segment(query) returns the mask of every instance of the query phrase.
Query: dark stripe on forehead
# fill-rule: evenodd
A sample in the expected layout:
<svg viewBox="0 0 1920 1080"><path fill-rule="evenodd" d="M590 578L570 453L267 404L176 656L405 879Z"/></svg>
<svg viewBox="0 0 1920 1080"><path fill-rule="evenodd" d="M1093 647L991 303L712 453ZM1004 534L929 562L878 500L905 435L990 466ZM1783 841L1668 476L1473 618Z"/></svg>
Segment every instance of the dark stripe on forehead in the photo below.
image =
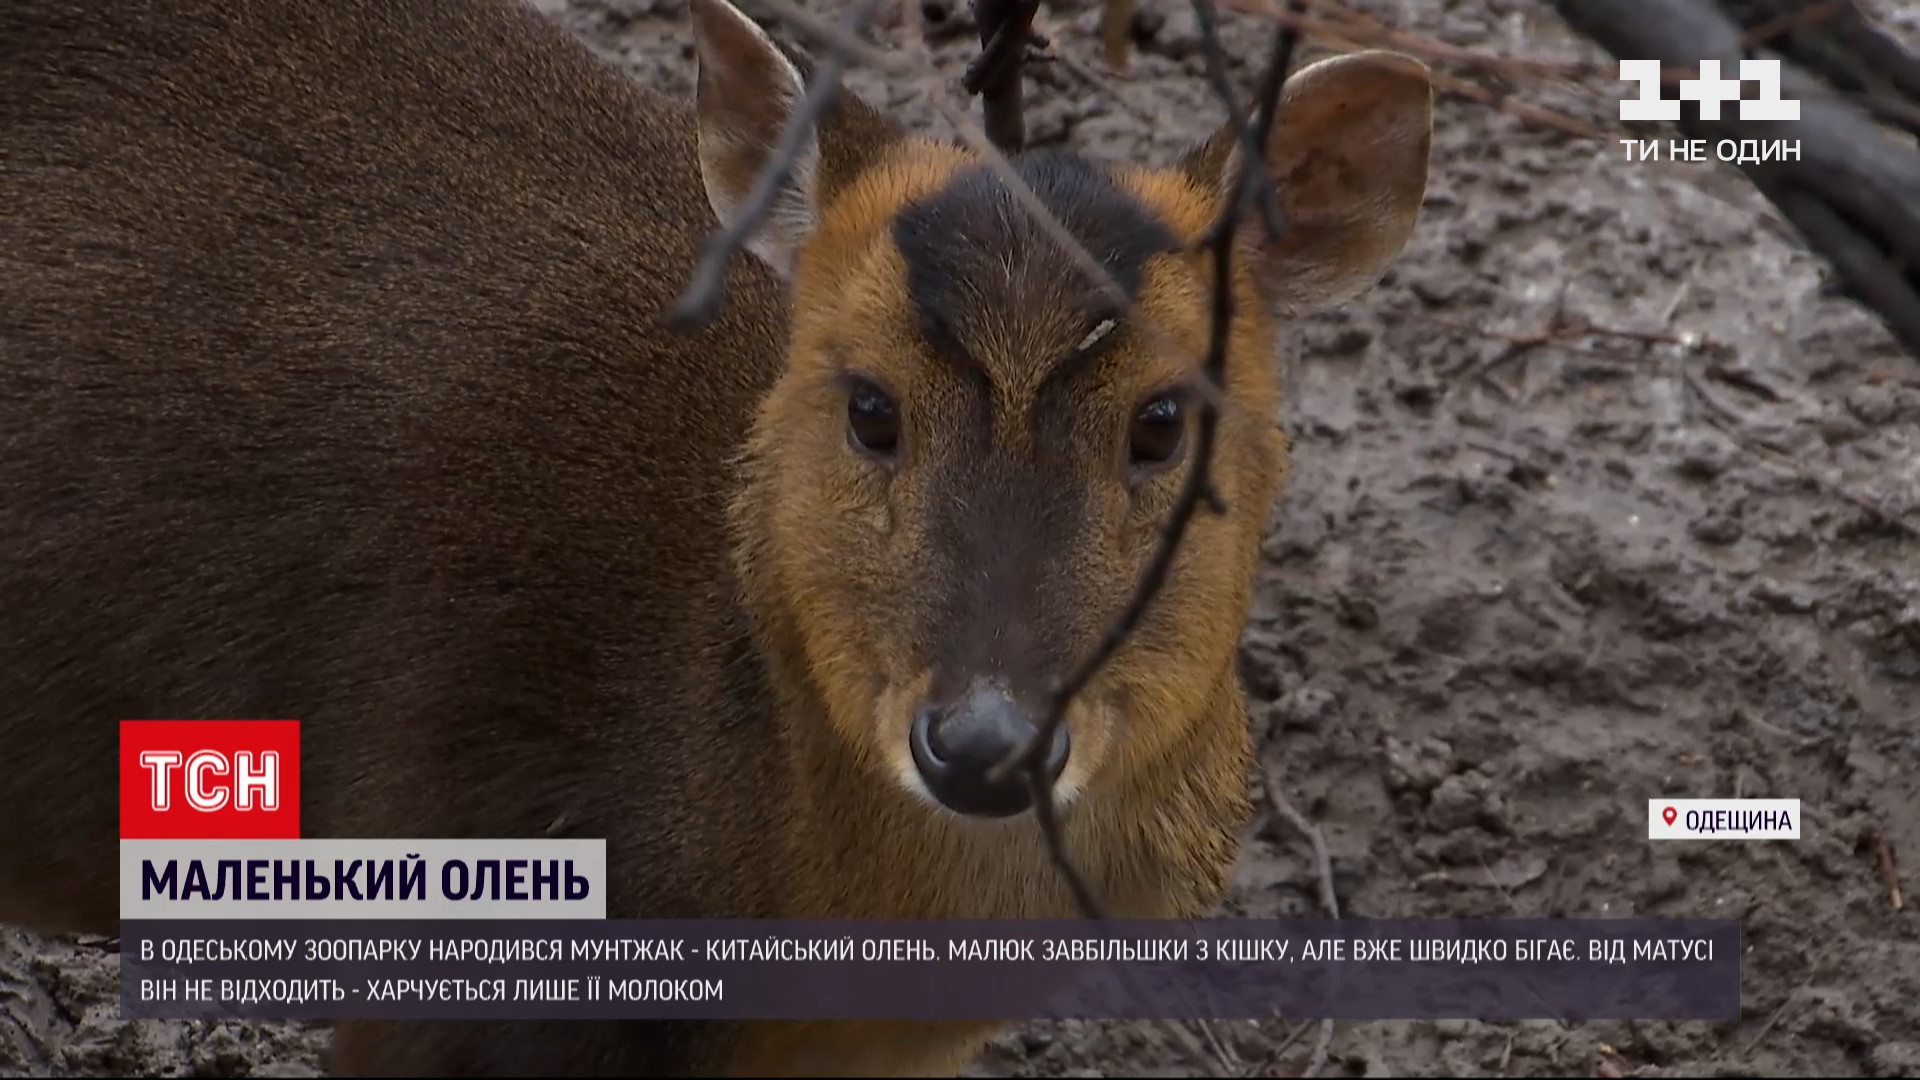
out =
<svg viewBox="0 0 1920 1080"><path fill-rule="evenodd" d="M905 262L908 290L924 335L938 351L965 358L968 333L982 319L1001 323L1021 305L1044 304L1072 317L1064 322L1081 330L1100 319L1124 314L1066 251L1062 250L989 165L980 164L957 171L946 187L909 205L896 218L892 233ZM1020 154L1010 161L1015 172L1074 237L1107 268L1132 300L1137 294L1146 261L1155 254L1178 248L1174 234L1147 206L1120 185L1105 168L1069 151L1044 150Z"/></svg>

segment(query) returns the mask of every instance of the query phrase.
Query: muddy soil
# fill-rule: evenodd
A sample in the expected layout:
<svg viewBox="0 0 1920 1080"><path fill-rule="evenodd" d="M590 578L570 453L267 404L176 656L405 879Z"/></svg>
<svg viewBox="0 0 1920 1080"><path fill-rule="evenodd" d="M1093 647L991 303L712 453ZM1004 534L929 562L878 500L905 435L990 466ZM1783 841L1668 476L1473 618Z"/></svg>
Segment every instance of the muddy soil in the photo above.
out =
<svg viewBox="0 0 1920 1080"><path fill-rule="evenodd" d="M1378 1022L1337 1025L1327 1071L1334 1075L1920 1075L1920 909L1896 910L1875 858L1878 836L1905 860L1905 892L1920 892L1920 397L1920 371L1728 165L1628 162L1613 138L1656 135L1611 120L1614 84L1585 91L1524 83L1516 96L1598 125L1605 139L1584 138L1448 93L1439 98L1431 187L1419 229L1400 263L1370 295L1289 331L1287 427L1297 443L1295 472L1274 524L1242 661L1272 783L1325 832L1343 913L1358 916L1731 915L1744 926L1743 1016L1731 1023ZM38 1075L311 1075L326 1034L294 1025L128 1023L117 1020L114 958L96 946L0 929L0 1071ZM1180 0L1141 0L1141 48L1127 77L1104 76L1085 0L1072 0L1042 15L1068 61L1034 75L1031 137L1110 159L1169 159L1223 116L1204 87L1193 18ZM1298 1074L1319 1031L1278 1021L1175 1032L1165 1024L1075 1023L1030 1026L999 1039L971 1071L980 1076ZM1605 61L1534 0L1372 0L1364 9L1400 28L1468 47L1546 59ZM542 0L542 6L635 77L680 94L692 86L683 0ZM1651 844L1644 837L1648 797L1741 795L1803 799L1800 842ZM1318 881L1307 843L1264 811L1249 832L1230 913L1313 914ZM962 0L921 0L947 82L852 77L868 100L931 128L930 93L949 92L975 45ZM1252 19L1228 14L1224 34L1243 86L1266 33ZM1687 345L1599 335L1539 341L1552 320L1652 334ZM1920 37L1920 10L1883 0L1881 14L1908 38Z"/></svg>

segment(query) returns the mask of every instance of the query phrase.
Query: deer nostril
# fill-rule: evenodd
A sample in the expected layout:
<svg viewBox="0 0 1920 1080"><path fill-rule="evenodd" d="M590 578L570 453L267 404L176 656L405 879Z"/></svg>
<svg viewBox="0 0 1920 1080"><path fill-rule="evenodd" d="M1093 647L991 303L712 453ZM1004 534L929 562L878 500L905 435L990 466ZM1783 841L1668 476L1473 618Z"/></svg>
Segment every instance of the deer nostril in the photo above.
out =
<svg viewBox="0 0 1920 1080"><path fill-rule="evenodd" d="M944 763L951 759L952 751L945 734L944 714L942 710L934 709L927 709L922 711L927 718L927 725L926 737L928 748L936 759Z"/></svg>
<svg viewBox="0 0 1920 1080"><path fill-rule="evenodd" d="M936 732L943 718L942 710L932 707L923 707L917 711L910 732L910 746L918 768L924 773L929 767L945 767L949 750Z"/></svg>
<svg viewBox="0 0 1920 1080"><path fill-rule="evenodd" d="M1037 729L1028 716L1003 692L992 686L977 686L952 708L925 707L916 712L910 733L910 747L918 772L935 798L951 810L968 816L1003 817L1020 813L1032 805L1028 780L1018 771L996 781L991 775L998 765L1026 744ZM1070 755L1070 739L1064 726L1056 728L1045 762L1050 780L1059 778Z"/></svg>

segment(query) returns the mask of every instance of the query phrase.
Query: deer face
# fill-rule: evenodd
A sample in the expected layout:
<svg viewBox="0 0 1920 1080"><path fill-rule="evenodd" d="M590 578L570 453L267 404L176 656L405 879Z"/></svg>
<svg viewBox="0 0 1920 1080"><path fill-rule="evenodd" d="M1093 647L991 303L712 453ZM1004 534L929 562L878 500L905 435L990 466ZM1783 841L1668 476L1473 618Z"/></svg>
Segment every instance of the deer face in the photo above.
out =
<svg viewBox="0 0 1920 1080"><path fill-rule="evenodd" d="M742 576L755 601L789 627L832 726L855 755L931 806L970 817L1007 817L1029 808L1029 788L1017 778L994 782L992 768L1032 738L1059 685L1099 644L1131 600L1194 458L1213 265L1195 243L1219 212L1235 172L1232 136L1224 131L1173 169L1105 165L1062 151L1019 154L1003 170L959 148L901 134L857 101L814 133L750 249L791 281L792 325L786 372L764 402L748 446L753 478L738 510L748 536ZM1059 801L1070 801L1160 760L1218 715L1218 694L1230 692L1263 531L1286 470L1274 337L1279 319L1344 299L1369 285L1409 237L1424 190L1432 113L1426 68L1398 54L1368 52L1321 61L1290 78L1266 154L1287 226L1275 241L1251 218L1242 231L1232 290L1237 300L1210 479L1227 510L1195 517L1159 594L1111 661L1074 700L1046 758ZM803 92L801 76L761 30L725 0L694 0L702 164L711 203L724 221L742 204ZM1101 270L1094 276L1034 210L1036 201Z"/></svg>

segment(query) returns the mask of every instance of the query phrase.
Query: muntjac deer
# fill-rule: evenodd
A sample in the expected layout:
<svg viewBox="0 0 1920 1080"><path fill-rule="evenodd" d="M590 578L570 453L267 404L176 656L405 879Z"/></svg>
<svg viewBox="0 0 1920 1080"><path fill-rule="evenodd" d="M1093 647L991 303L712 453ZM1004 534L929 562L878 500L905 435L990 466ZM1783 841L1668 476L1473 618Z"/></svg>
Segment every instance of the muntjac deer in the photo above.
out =
<svg viewBox="0 0 1920 1080"><path fill-rule="evenodd" d="M1018 175L1132 296L1117 309L975 155L907 133L847 93L818 127L709 325L684 335L664 325L707 231L736 213L803 89L795 64L728 0L689 0L699 62L696 100L685 105L642 88L513 0L12 0L0 6L0 704L0 919L47 931L113 932L117 916L117 721L145 717L298 717L303 723L303 831L327 837L605 837L611 917L1069 917L1077 912L1017 781L992 783L988 770L1033 731L1054 681L1092 648L1129 598L1188 467L1211 264L1192 247L1227 191L1235 140L1223 131L1174 167L1110 166L1058 151L1016 156ZM1274 338L1279 320L1361 292L1406 242L1425 189L1431 122L1430 80L1417 60L1370 51L1321 61L1292 76L1266 153L1288 226L1278 242L1249 224L1232 286L1240 297L1213 476L1228 512L1199 516L1145 622L1075 704L1050 752L1066 846L1115 916L1200 916L1223 894L1246 816L1250 734L1234 661L1265 524L1286 472ZM978 1023L351 1023L337 1027L334 1068L350 1074L953 1074L995 1029ZM1149 322L1189 347L1157 348Z"/></svg>

